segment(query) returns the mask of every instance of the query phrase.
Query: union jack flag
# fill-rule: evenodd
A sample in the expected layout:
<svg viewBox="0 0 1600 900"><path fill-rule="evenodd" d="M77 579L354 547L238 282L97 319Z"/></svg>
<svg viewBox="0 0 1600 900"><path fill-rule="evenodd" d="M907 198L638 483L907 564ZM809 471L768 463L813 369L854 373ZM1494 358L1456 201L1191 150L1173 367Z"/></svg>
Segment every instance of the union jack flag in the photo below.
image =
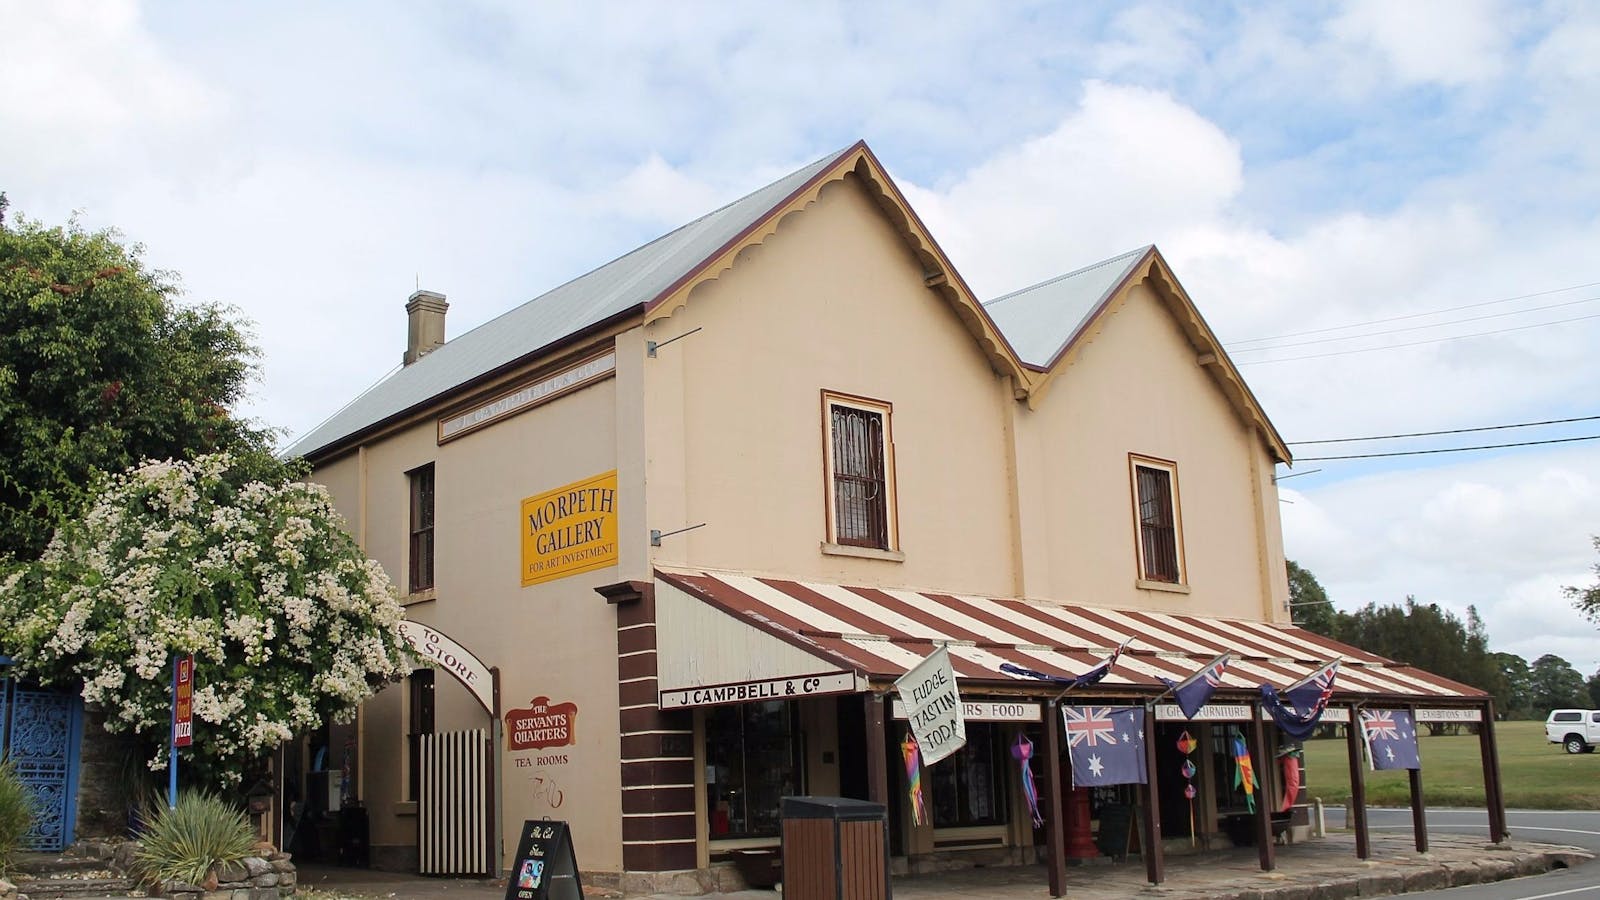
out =
<svg viewBox="0 0 1600 900"><path fill-rule="evenodd" d="M1111 717L1112 709L1105 707L1064 707L1065 725L1068 737L1069 748L1082 745L1092 747L1101 744L1117 744L1116 726Z"/></svg>
<svg viewBox="0 0 1600 900"><path fill-rule="evenodd" d="M1396 740L1400 739L1400 733L1392 712L1388 711L1371 712L1364 717L1369 738Z"/></svg>

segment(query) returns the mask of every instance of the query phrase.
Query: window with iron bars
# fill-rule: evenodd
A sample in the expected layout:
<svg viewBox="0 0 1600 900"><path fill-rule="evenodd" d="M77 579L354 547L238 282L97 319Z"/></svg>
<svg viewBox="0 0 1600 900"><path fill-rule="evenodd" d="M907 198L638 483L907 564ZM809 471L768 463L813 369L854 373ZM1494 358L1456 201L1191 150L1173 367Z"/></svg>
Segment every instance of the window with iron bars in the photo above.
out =
<svg viewBox="0 0 1600 900"><path fill-rule="evenodd" d="M1153 461L1135 459L1133 466L1137 501L1140 577L1148 581L1178 584L1183 583L1181 540L1175 490L1175 465Z"/></svg>
<svg viewBox="0 0 1600 900"><path fill-rule="evenodd" d="M831 449L832 539L836 544L887 550L891 549L891 484L889 470L888 407L829 399L828 403Z"/></svg>

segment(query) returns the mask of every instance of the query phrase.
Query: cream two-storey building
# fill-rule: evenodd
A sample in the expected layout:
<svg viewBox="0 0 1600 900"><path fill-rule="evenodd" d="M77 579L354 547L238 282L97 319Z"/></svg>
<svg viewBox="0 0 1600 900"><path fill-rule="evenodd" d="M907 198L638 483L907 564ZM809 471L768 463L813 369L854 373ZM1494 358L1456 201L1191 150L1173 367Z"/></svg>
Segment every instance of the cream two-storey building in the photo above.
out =
<svg viewBox="0 0 1600 900"><path fill-rule="evenodd" d="M1062 675L1079 674L1131 637L1117 669L1091 693L1106 702L1145 702L1222 651L1235 654L1220 696L1245 704L1262 682L1283 685L1343 656L1338 696L1481 707L1480 693L1291 628L1274 472L1290 452L1159 252L1148 246L987 303L975 297L868 148L859 144L829 156L460 336L445 340L445 297L422 291L410 298L407 365L294 445L332 492L354 535L404 590L407 616L443 664L379 695L352 726L315 739L348 766L341 798L364 804L376 863L439 872L503 865L522 820L549 817L571 823L581 867L593 877L628 872L639 885L691 870L703 885L728 883L719 863L739 850L777 843L779 797L801 793L878 799L890 806L891 854L910 869L943 857L1032 862L1042 838L1030 821L1009 747L1023 735L1046 747L1044 701L1060 689L999 671L1003 662ZM968 746L923 774L930 820L917 824L908 813L892 682L939 644L949 644L969 711ZM1186 727L1200 740L1196 836L1213 837L1244 800L1230 788L1224 742L1243 722L1163 724L1162 741ZM1160 833L1188 838L1180 781ZM314 750L305 749L287 767L314 782ZM465 731L456 751L431 735Z"/></svg>

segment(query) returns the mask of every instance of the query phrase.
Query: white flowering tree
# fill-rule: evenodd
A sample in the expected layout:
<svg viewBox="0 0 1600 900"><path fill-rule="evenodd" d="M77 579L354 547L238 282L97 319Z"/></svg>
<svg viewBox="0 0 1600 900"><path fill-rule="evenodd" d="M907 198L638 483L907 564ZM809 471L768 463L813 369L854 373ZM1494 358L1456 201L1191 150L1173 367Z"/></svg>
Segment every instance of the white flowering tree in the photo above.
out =
<svg viewBox="0 0 1600 900"><path fill-rule="evenodd" d="M42 558L0 579L0 651L11 654L22 671L48 683L81 684L83 700L103 706L109 730L134 732L161 749L150 760L151 768L165 768L170 709L171 661L175 653L195 654L195 745L182 752L209 777L232 784L290 735L348 715L378 688L407 674L411 663L397 628L402 613L385 572L357 549L320 485L249 480L226 453L184 462L148 462L108 480L84 515L60 527Z"/></svg>

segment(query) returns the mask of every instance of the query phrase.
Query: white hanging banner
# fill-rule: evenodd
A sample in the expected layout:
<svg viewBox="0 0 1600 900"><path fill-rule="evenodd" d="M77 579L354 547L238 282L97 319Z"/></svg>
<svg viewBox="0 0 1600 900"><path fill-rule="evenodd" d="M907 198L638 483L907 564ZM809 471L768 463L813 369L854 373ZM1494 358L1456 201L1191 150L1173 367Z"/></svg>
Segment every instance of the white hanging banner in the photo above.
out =
<svg viewBox="0 0 1600 900"><path fill-rule="evenodd" d="M906 707L909 726L917 741L922 761L926 766L936 763L962 748L966 742L963 708L947 646L941 646L923 661L895 682L902 703Z"/></svg>

